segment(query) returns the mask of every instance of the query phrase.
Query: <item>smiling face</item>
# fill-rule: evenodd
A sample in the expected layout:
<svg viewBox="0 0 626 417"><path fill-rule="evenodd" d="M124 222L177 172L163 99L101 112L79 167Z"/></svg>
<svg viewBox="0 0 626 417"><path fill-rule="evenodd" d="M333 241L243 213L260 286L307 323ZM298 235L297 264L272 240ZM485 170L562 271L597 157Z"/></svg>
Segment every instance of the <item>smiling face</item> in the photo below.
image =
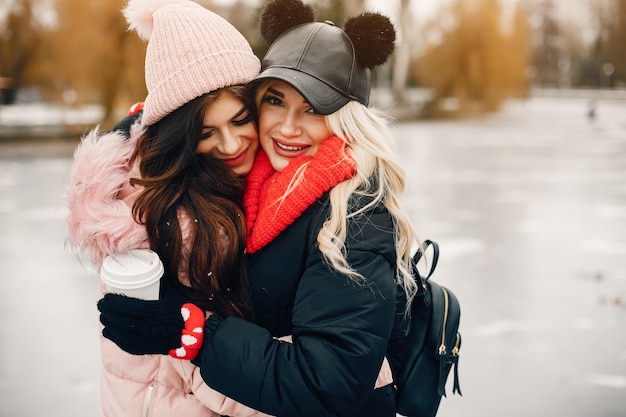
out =
<svg viewBox="0 0 626 417"><path fill-rule="evenodd" d="M207 107L204 114L202 136L195 151L200 154L209 154L221 160L236 173L242 175L248 174L252 167L259 143L257 130L253 120L253 116L241 100L228 90L224 90L215 101Z"/></svg>
<svg viewBox="0 0 626 417"><path fill-rule="evenodd" d="M280 81L272 81L262 95L259 107L259 135L261 146L267 154L272 165L276 171L282 171L292 159L302 155L315 155L321 144L332 135L326 124L325 116L316 113L300 93L288 84Z"/></svg>

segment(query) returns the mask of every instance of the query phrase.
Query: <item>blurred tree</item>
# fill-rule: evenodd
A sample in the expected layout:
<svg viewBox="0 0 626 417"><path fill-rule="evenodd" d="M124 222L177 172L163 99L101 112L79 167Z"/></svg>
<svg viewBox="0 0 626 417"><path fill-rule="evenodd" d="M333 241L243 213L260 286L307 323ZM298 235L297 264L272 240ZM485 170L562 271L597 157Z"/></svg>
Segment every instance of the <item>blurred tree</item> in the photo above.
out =
<svg viewBox="0 0 626 417"><path fill-rule="evenodd" d="M0 77L10 78L10 82L0 98L2 104L10 104L14 102L18 90L28 85L29 81L28 71L32 68L43 40L43 34L45 30L35 17L33 11L33 0L23 0L13 4L0 28Z"/></svg>
<svg viewBox="0 0 626 417"><path fill-rule="evenodd" d="M608 26L607 20L610 20L608 14L604 8L604 2L595 2L590 9L594 22L599 29L596 34L591 46L588 51L581 56L579 60L578 70L575 81L577 85L586 87L599 88L602 80L601 71L602 63L607 59L604 55L605 47L605 40L603 34L607 33L602 29Z"/></svg>
<svg viewBox="0 0 626 417"><path fill-rule="evenodd" d="M404 104L407 100L406 93L406 89L411 57L411 47L416 45L414 40L412 46L410 40L413 36L413 23L414 19L411 12L410 5L410 0L400 0L400 7L398 31L399 33L399 42L394 54L392 81L392 94L395 102Z"/></svg>
<svg viewBox="0 0 626 417"><path fill-rule="evenodd" d="M540 25L537 32L539 37L533 42L536 46L533 52L531 60L534 70L534 81L537 86L544 87L555 87L559 86L561 53L562 52L560 28L558 20L555 14L555 7L552 0L545 0L538 7Z"/></svg>
<svg viewBox="0 0 626 417"><path fill-rule="evenodd" d="M529 94L530 90L530 83L528 71L531 45L531 33L528 21L528 13L526 7L522 4L518 3L513 12L513 16L511 20L511 30L509 35L505 40L506 46L510 52L503 56L508 73L508 77L507 88L510 95L521 97Z"/></svg>
<svg viewBox="0 0 626 417"><path fill-rule="evenodd" d="M626 54L623 46L626 41L626 0L606 0L594 2L591 6L590 11L596 26L598 29L591 46L587 50L580 54L575 81L577 85L598 88L606 88L618 86L626 86Z"/></svg>
<svg viewBox="0 0 626 417"><path fill-rule="evenodd" d="M594 48L590 35L594 37L593 32L608 25L602 18L604 7L608 1L612 2L615 0L595 0L591 2L581 1L573 2L570 7L554 0L522 0L528 7L529 17L533 30L531 61L529 72L534 86L553 88L588 86L586 87L598 87L599 83L598 71L601 64L598 62L604 59L599 57L598 41Z"/></svg>
<svg viewBox="0 0 626 417"><path fill-rule="evenodd" d="M248 41L252 43L259 35L259 31L257 26L258 18L258 14L250 13L251 8L246 0L236 0L231 6L220 9L216 9L210 2L203 4L209 9L214 11L222 16L241 32Z"/></svg>
<svg viewBox="0 0 626 417"><path fill-rule="evenodd" d="M600 87L611 87L617 85L626 86L626 0L612 0L607 9L607 13L603 18L604 25L600 35L602 42L600 43L601 51L600 50L601 66L600 71L605 80Z"/></svg>
<svg viewBox="0 0 626 417"><path fill-rule="evenodd" d="M88 103L102 104L104 111L103 124L113 124L131 104L144 99L146 94L143 72L146 44L134 33L128 31L121 10L126 4L126 0L108 0L104 2L97 0L57 0L53 2L37 0L16 0L0 30L0 76L13 78L13 89L5 100L10 102L19 88L36 87L44 98L70 105ZM36 10L41 14L54 17L45 25L38 20Z"/></svg>
<svg viewBox="0 0 626 417"><path fill-rule="evenodd" d="M125 0L108 0L104 2L96 0L83 0L79 2L72 0L57 0L56 10L59 17L59 23L49 42L55 57L54 79L56 87L65 93L64 97L77 103L94 102L101 104L104 110L103 125L112 124L119 119L122 109L127 109L133 102L143 100L146 94L143 72L146 44L137 37L136 33L127 31L127 25L121 11L126 4ZM119 107L121 112L115 112Z"/></svg>
<svg viewBox="0 0 626 417"><path fill-rule="evenodd" d="M249 0L236 0L231 4L227 6L220 6L209 0L197 1L205 7L213 11L223 17L233 25L237 30L241 32L251 45L254 52L257 56L262 57L268 48L260 35L258 27L259 16L263 2L259 1L260 5L250 5Z"/></svg>
<svg viewBox="0 0 626 417"><path fill-rule="evenodd" d="M441 113L443 102L454 99L456 113L470 110L495 111L507 97L526 94L526 67L528 59L529 33L523 8L516 2L510 21L505 21L501 2L497 0L453 0L450 5L424 27L424 39L432 39L423 54L413 63L412 73L421 85L431 88L433 92L432 102L428 103L427 110L434 117Z"/></svg>
<svg viewBox="0 0 626 417"><path fill-rule="evenodd" d="M127 2L107 0L106 2L96 2L95 9L96 16L101 16L101 21L99 22L100 36L95 36L100 42L97 61L100 65L93 67L95 89L99 92L99 100L105 110L104 123L114 123L119 119L119 115L114 113L117 108L126 111L130 104L144 99L147 93L145 88L144 73L145 51L147 44L140 39L136 33L127 31L127 24L120 11Z"/></svg>

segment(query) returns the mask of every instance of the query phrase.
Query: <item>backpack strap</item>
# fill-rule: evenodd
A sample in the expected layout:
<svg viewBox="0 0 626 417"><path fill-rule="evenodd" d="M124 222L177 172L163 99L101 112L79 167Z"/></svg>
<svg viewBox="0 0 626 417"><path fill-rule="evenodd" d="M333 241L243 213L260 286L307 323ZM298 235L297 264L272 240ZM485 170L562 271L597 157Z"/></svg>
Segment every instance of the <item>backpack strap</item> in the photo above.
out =
<svg viewBox="0 0 626 417"><path fill-rule="evenodd" d="M434 272L438 262L439 254L439 245L434 241L427 239L423 243L414 255L412 261L415 277L418 278L422 285L418 287L417 295L422 294L425 290L425 283L431 276ZM433 254L429 269L427 274L423 277L419 272L418 267L418 263L421 259L424 254L429 247L433 247Z"/></svg>

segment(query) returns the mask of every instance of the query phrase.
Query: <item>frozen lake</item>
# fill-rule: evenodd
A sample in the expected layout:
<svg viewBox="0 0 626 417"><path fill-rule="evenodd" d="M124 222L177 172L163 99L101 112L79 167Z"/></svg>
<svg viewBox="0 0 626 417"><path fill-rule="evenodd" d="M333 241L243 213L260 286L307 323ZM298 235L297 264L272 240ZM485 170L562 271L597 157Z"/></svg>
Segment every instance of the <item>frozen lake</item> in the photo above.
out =
<svg viewBox="0 0 626 417"><path fill-rule="evenodd" d="M587 99L534 98L523 102L511 102L498 114L459 121L425 121L399 124L393 127L408 175L406 202L421 237L438 240L442 253L434 279L455 291L462 305L461 331L463 336L459 370L463 397L450 396L442 402L438 417L514 417L564 415L571 417L622 417L626 415L626 100L598 100L596 116L589 119ZM67 183L73 144L14 146L0 143L0 312L0 417L62 415L66 417L98 416L98 344L97 285L94 273L64 247L65 211L62 197Z"/></svg>

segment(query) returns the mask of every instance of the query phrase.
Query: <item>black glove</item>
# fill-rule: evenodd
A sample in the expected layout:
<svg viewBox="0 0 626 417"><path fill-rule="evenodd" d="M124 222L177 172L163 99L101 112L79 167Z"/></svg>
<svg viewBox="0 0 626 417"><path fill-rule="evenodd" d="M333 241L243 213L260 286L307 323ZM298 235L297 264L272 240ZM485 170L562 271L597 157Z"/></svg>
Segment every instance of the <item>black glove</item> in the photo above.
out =
<svg viewBox="0 0 626 417"><path fill-rule="evenodd" d="M184 297L177 291L168 286L163 291L159 300L148 301L116 294L106 294L97 304L100 313L100 321L104 325L103 336L111 340L123 350L132 354L167 354L172 350L181 346L181 335L185 325L181 311L181 307L185 302Z"/></svg>
<svg viewBox="0 0 626 417"><path fill-rule="evenodd" d="M134 104L130 109L127 116L116 124L113 128L110 129L110 132L117 132L123 135L127 140L130 136L130 130L133 124L134 124L142 117L143 111L143 103L139 102Z"/></svg>

